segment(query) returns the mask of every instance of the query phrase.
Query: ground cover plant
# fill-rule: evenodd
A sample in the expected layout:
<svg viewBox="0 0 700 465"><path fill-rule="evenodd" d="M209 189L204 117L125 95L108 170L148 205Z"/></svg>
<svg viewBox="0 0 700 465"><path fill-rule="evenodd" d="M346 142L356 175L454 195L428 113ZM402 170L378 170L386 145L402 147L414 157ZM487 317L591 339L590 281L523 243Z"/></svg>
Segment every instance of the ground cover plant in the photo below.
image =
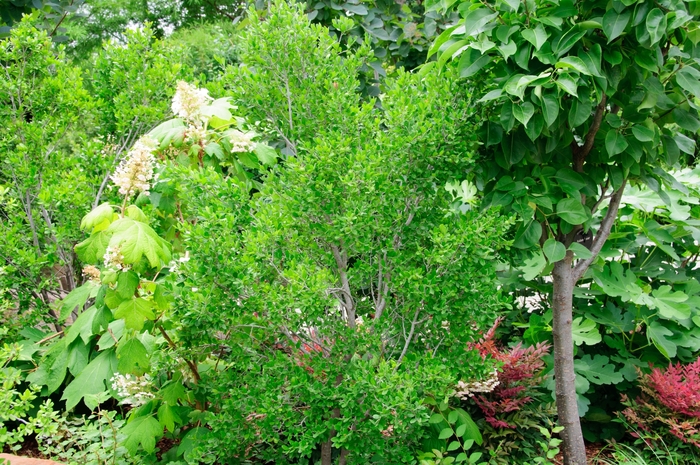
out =
<svg viewBox="0 0 700 465"><path fill-rule="evenodd" d="M585 463L584 441L610 441L605 457L632 463L655 460L694 464L698 445L696 392L700 326L697 310L698 198L695 136L700 126L697 111L697 7L689 3L408 2L297 3L280 0L268 3L188 2L180 14L160 5L127 4L117 16L104 17L108 2L67 5L14 5L32 14L7 20L0 39L0 113L6 123L0 130L0 228L7 239L0 244L0 382L0 447L13 452L33 444L47 457L79 464L232 464L245 463L316 464ZM66 46L59 34L75 34Z"/></svg>

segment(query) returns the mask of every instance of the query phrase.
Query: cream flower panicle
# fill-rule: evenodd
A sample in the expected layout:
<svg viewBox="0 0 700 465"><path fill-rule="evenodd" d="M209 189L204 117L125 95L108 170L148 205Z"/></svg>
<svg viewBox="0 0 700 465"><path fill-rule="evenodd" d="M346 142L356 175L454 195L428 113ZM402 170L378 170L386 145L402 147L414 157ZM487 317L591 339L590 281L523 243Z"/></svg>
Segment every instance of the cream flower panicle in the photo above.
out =
<svg viewBox="0 0 700 465"><path fill-rule="evenodd" d="M84 266L82 271L82 275L90 281L100 284L100 280L101 274L99 269L93 265Z"/></svg>
<svg viewBox="0 0 700 465"><path fill-rule="evenodd" d="M172 101L172 110L177 116L189 121L199 123L201 126L202 108L212 99L208 94L208 89L197 88L184 81L177 82L177 89Z"/></svg>
<svg viewBox="0 0 700 465"><path fill-rule="evenodd" d="M158 147L158 142L147 136L143 136L136 142L127 156L120 164L115 171L111 178L115 185L119 187L119 193L122 195L130 196L139 191L149 194L150 183L154 176L154 172L155 158L152 152Z"/></svg>
<svg viewBox="0 0 700 465"><path fill-rule="evenodd" d="M498 373L495 369L486 380L478 381L467 383L460 380L456 386L456 396L464 400L474 396L474 393L487 393L493 391L500 383L498 379Z"/></svg>
<svg viewBox="0 0 700 465"><path fill-rule="evenodd" d="M250 152L254 150L255 144L252 140L251 135L234 129L225 132L231 142L232 146L231 151L234 152Z"/></svg>

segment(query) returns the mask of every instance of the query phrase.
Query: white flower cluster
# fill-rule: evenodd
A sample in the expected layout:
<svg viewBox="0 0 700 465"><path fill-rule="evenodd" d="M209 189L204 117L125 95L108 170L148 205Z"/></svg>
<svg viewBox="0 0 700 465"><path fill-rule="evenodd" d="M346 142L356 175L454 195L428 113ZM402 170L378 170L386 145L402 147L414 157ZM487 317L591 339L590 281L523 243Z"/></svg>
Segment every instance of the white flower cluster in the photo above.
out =
<svg viewBox="0 0 700 465"><path fill-rule="evenodd" d="M251 152L255 148L255 144L252 140L251 135L237 130L230 130L225 132L232 144L231 152L245 152L243 153Z"/></svg>
<svg viewBox="0 0 700 465"><path fill-rule="evenodd" d="M193 124L189 124L185 134L186 134L185 141L191 144L202 142L206 140L207 133L206 129L200 126L197 126Z"/></svg>
<svg viewBox="0 0 700 465"><path fill-rule="evenodd" d="M121 253L120 247L110 247L108 246L105 253L103 257L104 261L104 267L124 271L128 270L130 267L124 263L124 257Z"/></svg>
<svg viewBox="0 0 700 465"><path fill-rule="evenodd" d="M184 81L177 82L177 89L172 101L172 110L177 116L201 126L202 109L211 99L208 94L208 90L195 87Z"/></svg>
<svg viewBox="0 0 700 465"><path fill-rule="evenodd" d="M101 280L100 279L101 275L100 270L96 267L92 265L88 265L83 267L82 271L82 275L90 281L100 284Z"/></svg>
<svg viewBox="0 0 700 465"><path fill-rule="evenodd" d="M131 405L135 407L143 405L156 396L152 393L153 387L150 376L147 374L139 377L128 374L124 375L118 373L109 381L112 381L112 388L121 399L121 404L126 405Z"/></svg>
<svg viewBox="0 0 700 465"><path fill-rule="evenodd" d="M186 251L184 255L177 260L173 260L169 263L168 268L169 268L169 272L173 274L180 274L179 265L187 262L190 260L189 251Z"/></svg>
<svg viewBox="0 0 700 465"><path fill-rule="evenodd" d="M498 377L498 373L495 369L486 380L470 382L470 384L460 380L456 386L456 396L464 400L473 397L474 393L485 393L493 391L499 384Z"/></svg>
<svg viewBox="0 0 700 465"><path fill-rule="evenodd" d="M149 194L150 182L154 176L154 170L155 158L152 152L158 147L158 142L147 136L143 136L136 142L127 156L119 165L112 176L113 183L119 187L119 194L129 196L140 191Z"/></svg>

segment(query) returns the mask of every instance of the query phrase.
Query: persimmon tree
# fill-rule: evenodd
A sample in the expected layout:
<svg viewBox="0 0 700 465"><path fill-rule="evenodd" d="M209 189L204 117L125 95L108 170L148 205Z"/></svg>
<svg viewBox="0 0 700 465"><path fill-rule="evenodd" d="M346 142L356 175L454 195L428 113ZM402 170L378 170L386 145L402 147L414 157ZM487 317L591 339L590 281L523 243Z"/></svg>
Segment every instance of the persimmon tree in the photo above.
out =
<svg viewBox="0 0 700 465"><path fill-rule="evenodd" d="M551 275L556 393L559 421L563 428L565 464L584 464L586 460L577 404L572 331L574 289L592 267L605 269L606 261L598 256L614 226L626 184L643 183L666 199L664 185L679 186L667 170L694 162L696 147L693 137L700 127L696 98L700 93L698 8L692 1L586 1L510 0L457 2L448 0L435 4L435 8L458 8L462 19L436 39L430 53L438 58L424 67L423 73L454 60L462 78L479 78L478 96L487 116L481 135L483 164L474 174L477 185L485 191L485 205L499 205L518 216L518 225L513 244L518 251L525 279ZM604 280L616 281L612 273L600 273ZM648 294L648 302L654 307L657 296Z"/></svg>

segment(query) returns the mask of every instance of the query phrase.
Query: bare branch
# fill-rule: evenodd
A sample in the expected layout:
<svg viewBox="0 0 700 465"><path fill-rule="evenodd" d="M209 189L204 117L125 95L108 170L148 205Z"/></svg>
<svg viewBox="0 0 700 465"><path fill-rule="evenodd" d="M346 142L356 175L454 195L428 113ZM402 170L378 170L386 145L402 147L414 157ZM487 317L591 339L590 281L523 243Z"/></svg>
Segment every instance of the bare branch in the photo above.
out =
<svg viewBox="0 0 700 465"><path fill-rule="evenodd" d="M583 146L579 147L577 146L575 141L572 142L573 156L573 167L575 171L580 173L583 172L583 165L587 156L593 148L595 137L601 125L607 102L607 96L604 94L596 109L591 126L585 137Z"/></svg>
<svg viewBox="0 0 700 465"><path fill-rule="evenodd" d="M416 309L412 322L410 330L408 335L406 338L404 346L402 352L399 357L395 366L394 371L397 370L402 360L405 356L407 352L409 346L413 338L415 331L415 329L418 323L418 318L422 305Z"/></svg>

